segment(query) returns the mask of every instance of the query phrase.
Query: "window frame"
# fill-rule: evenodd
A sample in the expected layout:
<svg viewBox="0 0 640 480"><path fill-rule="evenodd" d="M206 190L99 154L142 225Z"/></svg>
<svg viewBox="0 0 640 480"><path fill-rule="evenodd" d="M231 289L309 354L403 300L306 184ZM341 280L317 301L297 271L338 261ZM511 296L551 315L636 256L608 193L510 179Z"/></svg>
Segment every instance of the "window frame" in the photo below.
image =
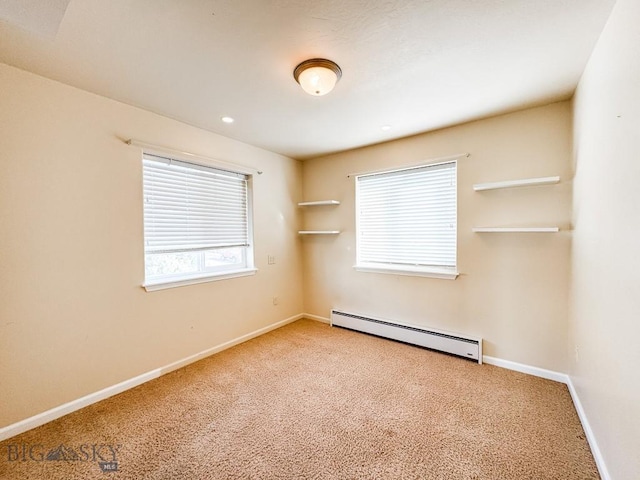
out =
<svg viewBox="0 0 640 480"><path fill-rule="evenodd" d="M143 245L144 281L142 285L146 291L153 291L227 279L252 275L256 273L254 253L253 222L253 172L244 171L240 166L237 170L223 163L217 164L213 161L195 161L187 156L179 155L158 150L144 148L140 166L144 165L145 156L151 156L178 162L183 165L193 165L194 169L209 169L219 171L225 171L233 174L246 176L246 192L247 246L238 247L244 250L244 262L240 268L226 267L214 270L212 269L184 274L169 274L161 277L149 278L147 271L147 263L146 234L144 230L144 219L143 223ZM190 252L200 251L202 253L197 260L199 264L203 262L205 253L216 249L199 250L195 249ZM142 205L144 211L145 192L143 187ZM143 167L142 172L142 179L144 183L145 176Z"/></svg>
<svg viewBox="0 0 640 480"><path fill-rule="evenodd" d="M356 210L355 214L356 246L356 263L353 268L359 272L388 274L425 277L440 279L454 280L459 276L458 267L458 187L457 183L458 171L458 164L457 159L448 159L443 161L418 165L409 167L385 170L355 175L355 200ZM360 178L375 175L390 175L406 171L417 170L444 165L454 163L455 193L454 201L456 214L455 225L454 266L446 266L392 263L372 262L366 262L361 259L361 213Z"/></svg>

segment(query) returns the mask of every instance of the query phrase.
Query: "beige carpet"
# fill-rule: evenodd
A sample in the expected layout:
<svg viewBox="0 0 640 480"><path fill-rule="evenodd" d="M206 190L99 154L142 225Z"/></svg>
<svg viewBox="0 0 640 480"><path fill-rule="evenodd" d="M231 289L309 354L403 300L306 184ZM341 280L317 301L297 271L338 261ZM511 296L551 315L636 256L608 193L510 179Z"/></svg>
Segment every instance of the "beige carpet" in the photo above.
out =
<svg viewBox="0 0 640 480"><path fill-rule="evenodd" d="M7 479L310 479L598 479L597 470L566 387L561 384L345 330L306 320L302 320L9 440L0 443L0 478ZM119 470L103 473L102 468Z"/></svg>

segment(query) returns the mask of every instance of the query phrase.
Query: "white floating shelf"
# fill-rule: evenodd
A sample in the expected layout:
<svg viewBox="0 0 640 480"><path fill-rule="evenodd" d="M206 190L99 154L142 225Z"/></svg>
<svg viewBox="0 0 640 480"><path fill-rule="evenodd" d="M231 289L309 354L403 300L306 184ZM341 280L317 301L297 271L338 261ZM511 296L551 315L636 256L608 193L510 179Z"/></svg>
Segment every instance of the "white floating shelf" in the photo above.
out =
<svg viewBox="0 0 640 480"><path fill-rule="evenodd" d="M555 233L560 231L559 227L475 227L471 230L476 233Z"/></svg>
<svg viewBox="0 0 640 480"><path fill-rule="evenodd" d="M323 200L321 201L300 202L299 201L298 206L314 206L333 205L339 205L340 203L339 201L335 200Z"/></svg>
<svg viewBox="0 0 640 480"><path fill-rule="evenodd" d="M560 176L553 176L549 177L545 177L525 179L476 184L473 187L475 191L479 191L499 189L507 188L542 185L549 185L558 183L560 180Z"/></svg>
<svg viewBox="0 0 640 480"><path fill-rule="evenodd" d="M307 231L299 231L297 232L301 235L336 235L340 233L340 231L336 230L309 230Z"/></svg>

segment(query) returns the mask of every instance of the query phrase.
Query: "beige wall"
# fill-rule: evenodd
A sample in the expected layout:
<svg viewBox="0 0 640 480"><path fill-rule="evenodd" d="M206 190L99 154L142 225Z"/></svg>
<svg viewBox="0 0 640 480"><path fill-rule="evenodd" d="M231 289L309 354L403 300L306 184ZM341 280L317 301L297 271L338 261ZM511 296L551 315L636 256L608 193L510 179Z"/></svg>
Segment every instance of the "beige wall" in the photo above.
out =
<svg viewBox="0 0 640 480"><path fill-rule="evenodd" d="M304 221L306 228L339 229L343 232L338 237L309 237L304 239L305 312L328 318L331 307L479 336L485 340L485 355L562 372L566 371L568 277L571 234L479 234L471 232L472 226L554 225L569 228L571 201L571 112L567 101L379 145L307 161L303 164L303 187L305 200L338 199L341 206L306 209ZM355 245L354 182L346 174L416 164L428 159L468 151L472 156L458 162L458 264L461 275L456 281L358 272L353 269L356 256ZM473 192L473 183L560 175L563 182L558 185L482 192Z"/></svg>
<svg viewBox="0 0 640 480"><path fill-rule="evenodd" d="M0 428L12 423L196 353L302 312L300 243L297 237L299 211L295 205L301 198L301 168L299 162L0 64ZM141 288L144 272L140 149L126 145L119 139L131 137L262 169L265 174L254 179L255 234L257 275L148 293ZM278 263L267 266L267 255L275 255ZM272 305L272 296L279 296L279 306Z"/></svg>
<svg viewBox="0 0 640 480"><path fill-rule="evenodd" d="M636 0L618 0L606 27L583 75L575 97L574 155L575 159L574 232L572 267L572 291L570 315L570 374L594 433L611 477L616 480L637 479L640 471L640 349L637 344L640 332L640 33L637 22L640 17L640 3Z"/></svg>

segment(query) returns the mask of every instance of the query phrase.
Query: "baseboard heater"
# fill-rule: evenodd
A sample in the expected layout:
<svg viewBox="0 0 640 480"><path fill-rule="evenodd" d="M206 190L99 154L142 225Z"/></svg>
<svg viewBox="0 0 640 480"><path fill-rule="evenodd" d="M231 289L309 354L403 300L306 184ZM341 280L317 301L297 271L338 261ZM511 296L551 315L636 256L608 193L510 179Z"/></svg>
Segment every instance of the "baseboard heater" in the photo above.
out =
<svg viewBox="0 0 640 480"><path fill-rule="evenodd" d="M482 339L460 335L448 332L415 326L377 318L348 313L337 310L331 310L331 325L366 333L444 352L482 363Z"/></svg>

